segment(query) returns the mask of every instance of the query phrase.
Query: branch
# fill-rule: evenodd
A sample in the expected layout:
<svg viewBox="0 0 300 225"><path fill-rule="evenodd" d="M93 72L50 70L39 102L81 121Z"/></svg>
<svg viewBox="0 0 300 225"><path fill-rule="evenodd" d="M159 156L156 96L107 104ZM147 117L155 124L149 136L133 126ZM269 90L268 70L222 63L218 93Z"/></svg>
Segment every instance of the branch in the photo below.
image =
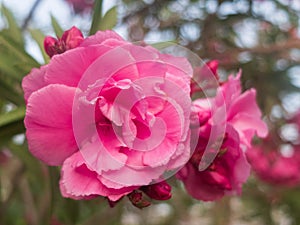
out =
<svg viewBox="0 0 300 225"><path fill-rule="evenodd" d="M34 14L35 11L38 6L42 0L36 0L31 9L28 15L24 21L23 25L22 26L22 30L24 31L27 27L29 22Z"/></svg>

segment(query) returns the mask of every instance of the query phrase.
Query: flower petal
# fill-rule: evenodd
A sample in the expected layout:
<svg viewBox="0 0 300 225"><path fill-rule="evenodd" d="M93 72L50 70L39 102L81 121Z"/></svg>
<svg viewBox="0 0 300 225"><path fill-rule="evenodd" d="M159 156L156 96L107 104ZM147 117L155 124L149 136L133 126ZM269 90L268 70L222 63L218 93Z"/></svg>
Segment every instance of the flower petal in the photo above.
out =
<svg viewBox="0 0 300 225"><path fill-rule="evenodd" d="M60 188L62 195L65 197L76 199L84 199L93 197L99 195L107 197L111 200L115 201L119 199L123 196L129 193L137 187L131 187L119 189L115 189L109 188L102 184L98 178L98 174L95 172L89 169L84 160L80 152L77 152L67 159L64 163L62 167L61 173Z"/></svg>
<svg viewBox="0 0 300 225"><path fill-rule="evenodd" d="M26 102L32 93L47 85L44 78L47 69L47 65L45 66L43 66L39 69L33 68L29 74L23 78L22 82L22 86L24 93L24 97Z"/></svg>
<svg viewBox="0 0 300 225"><path fill-rule="evenodd" d="M45 76L45 80L49 83L56 84L54 83L62 84L73 87L77 87L78 84L84 73L87 69L97 58L105 53L111 49L105 46L92 46L85 48L78 47L65 52L65 53L53 56L50 62Z"/></svg>
<svg viewBox="0 0 300 225"><path fill-rule="evenodd" d="M25 119L26 135L28 140L29 148L32 154L49 165L60 165L64 160L78 149L73 135L72 124L72 105L75 92L75 88L68 87L63 85L59 85L50 85L39 90L33 93L28 100L27 109Z"/></svg>
<svg viewBox="0 0 300 225"><path fill-rule="evenodd" d="M101 44L108 39L114 39L118 40L123 41L123 40L118 34L113 31L108 30L106 31L98 31L96 34L86 38L83 42L82 44L81 42L81 47L86 47L92 45L97 45Z"/></svg>

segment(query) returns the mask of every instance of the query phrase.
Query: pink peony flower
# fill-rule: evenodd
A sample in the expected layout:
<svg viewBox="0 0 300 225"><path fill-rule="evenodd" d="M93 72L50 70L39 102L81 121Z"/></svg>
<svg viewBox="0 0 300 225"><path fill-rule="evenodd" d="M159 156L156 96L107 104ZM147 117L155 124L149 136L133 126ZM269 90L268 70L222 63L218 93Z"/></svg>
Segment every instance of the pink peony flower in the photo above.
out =
<svg viewBox="0 0 300 225"><path fill-rule="evenodd" d="M192 68L186 59L160 53L155 49L149 46L144 47L131 44L125 41L113 31L105 31L86 38L77 48L75 40L75 47L52 57L50 63L38 69L34 69L23 80L22 85L27 106L25 120L26 134L30 152L36 157L49 165L61 166L60 190L63 196L75 199L87 199L103 195L113 202L141 187L163 180L165 174L173 171L182 166L188 161L190 154L190 136L189 131L191 102L190 97L190 81L192 74ZM65 41L71 45L73 39L73 35L66 35Z"/></svg>
<svg viewBox="0 0 300 225"><path fill-rule="evenodd" d="M200 200L209 201L219 199L226 194L240 194L242 185L248 178L250 171L250 167L246 159L243 149L251 146L251 140L255 134L262 137L266 135L268 131L266 125L261 119L261 113L255 101L256 93L254 89L241 93L240 74L236 77L230 76L227 82L223 83L217 90L216 98L210 99L198 99L193 102L192 123L200 123L200 129L197 127L192 129L192 137L199 136L195 152L184 168L179 171L177 177L183 181L188 192L195 198ZM216 141L211 142L212 139Z"/></svg>
<svg viewBox="0 0 300 225"><path fill-rule="evenodd" d="M281 154L279 149L280 145L276 144L271 136L269 136L262 141L259 145L255 145L252 149L249 149L246 153L249 161L255 173L261 180L273 185L280 186L290 187L294 187L300 184L300 146L291 146L293 153L289 156L285 156Z"/></svg>

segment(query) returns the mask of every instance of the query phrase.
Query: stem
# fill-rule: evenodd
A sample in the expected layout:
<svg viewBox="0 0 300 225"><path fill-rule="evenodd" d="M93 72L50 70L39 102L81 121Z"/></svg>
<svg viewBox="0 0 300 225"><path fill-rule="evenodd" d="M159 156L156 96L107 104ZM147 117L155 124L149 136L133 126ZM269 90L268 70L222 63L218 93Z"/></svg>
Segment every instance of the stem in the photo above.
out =
<svg viewBox="0 0 300 225"><path fill-rule="evenodd" d="M102 12L102 8L103 0L96 0L95 3L93 17L91 26L90 31L90 35L95 34L97 32L100 22L101 24Z"/></svg>
<svg viewBox="0 0 300 225"><path fill-rule="evenodd" d="M22 31L24 31L27 27L29 22L34 14L35 11L38 6L42 0L36 0L31 9L28 15L24 21L23 25L22 26Z"/></svg>

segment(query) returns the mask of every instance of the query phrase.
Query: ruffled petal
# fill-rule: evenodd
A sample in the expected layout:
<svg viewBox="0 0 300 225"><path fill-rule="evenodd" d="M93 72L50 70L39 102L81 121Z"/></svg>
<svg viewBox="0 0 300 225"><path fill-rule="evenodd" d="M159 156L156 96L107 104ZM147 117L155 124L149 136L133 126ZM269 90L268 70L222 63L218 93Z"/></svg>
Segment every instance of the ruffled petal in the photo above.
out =
<svg viewBox="0 0 300 225"><path fill-rule="evenodd" d="M77 87L80 80L87 69L96 59L111 49L106 46L90 46L92 47L83 48L79 47L74 49L69 50L62 54L56 55L52 58L50 62L45 76L45 80L49 83L54 84L62 84L73 87Z"/></svg>
<svg viewBox="0 0 300 225"><path fill-rule="evenodd" d="M26 134L28 141L29 149L33 155L49 165L61 165L63 161L78 149L73 135L72 124L72 106L75 93L75 88L68 87L63 85L59 85L50 85L39 90L33 93L28 100L27 109L25 119Z"/></svg>
<svg viewBox="0 0 300 225"><path fill-rule="evenodd" d="M44 77L48 66L46 65L44 66L43 66L39 69L33 68L29 74L23 78L22 82L22 86L24 93L24 97L26 102L26 104L28 99L32 93L47 85L47 84L45 81Z"/></svg>
<svg viewBox="0 0 300 225"><path fill-rule="evenodd" d="M66 197L76 199L84 199L93 197L97 196L101 196L108 197L112 201L116 201L138 187L129 187L120 189L116 189L108 188L99 181L98 177L99 175L95 172L89 169L85 163L84 159L81 154L81 152L77 152L67 159L62 166L60 184L60 189L63 196Z"/></svg>
<svg viewBox="0 0 300 225"><path fill-rule="evenodd" d="M93 45L97 45L101 44L105 41L109 39L114 39L122 41L124 41L118 34L113 31L108 30L106 31L98 31L96 34L86 38L81 44L80 46L83 47L85 47Z"/></svg>

